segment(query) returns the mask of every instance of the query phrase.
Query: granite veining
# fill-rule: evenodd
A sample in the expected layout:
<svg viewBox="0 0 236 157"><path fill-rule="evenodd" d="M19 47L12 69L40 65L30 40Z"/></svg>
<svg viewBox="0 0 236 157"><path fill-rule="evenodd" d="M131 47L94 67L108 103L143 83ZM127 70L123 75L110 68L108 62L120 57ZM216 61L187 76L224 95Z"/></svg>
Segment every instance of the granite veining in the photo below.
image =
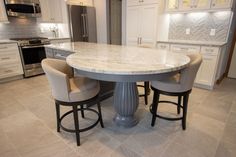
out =
<svg viewBox="0 0 236 157"><path fill-rule="evenodd" d="M75 52L75 53L67 57L67 63L71 66L80 70L91 72L109 74L121 74L125 75L140 74L159 74L179 70L187 66L190 61L189 57L185 56L185 55L173 53L169 51L153 49L149 48L143 48L123 46L90 43L78 42L71 42L69 43L53 44L45 46L48 48L57 49L67 51Z"/></svg>

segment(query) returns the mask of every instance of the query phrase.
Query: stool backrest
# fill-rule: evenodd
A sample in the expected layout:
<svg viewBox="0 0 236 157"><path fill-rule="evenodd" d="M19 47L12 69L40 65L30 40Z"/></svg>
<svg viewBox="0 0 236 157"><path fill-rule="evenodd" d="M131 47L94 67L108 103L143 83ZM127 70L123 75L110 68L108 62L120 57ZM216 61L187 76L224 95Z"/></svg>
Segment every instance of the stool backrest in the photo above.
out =
<svg viewBox="0 0 236 157"><path fill-rule="evenodd" d="M73 69L69 66L67 65L66 61L55 59L44 59L41 64L44 71L51 87L53 97L55 98L53 99L64 101L69 101L69 92L71 91L70 87L69 78L73 77Z"/></svg>
<svg viewBox="0 0 236 157"><path fill-rule="evenodd" d="M188 56L190 59L191 60L189 66L186 68L182 70L181 69L180 76L180 81L181 87L183 91L187 91L192 89L193 85L195 79L200 66L202 62L202 57L200 53L196 53L194 54L189 54Z"/></svg>

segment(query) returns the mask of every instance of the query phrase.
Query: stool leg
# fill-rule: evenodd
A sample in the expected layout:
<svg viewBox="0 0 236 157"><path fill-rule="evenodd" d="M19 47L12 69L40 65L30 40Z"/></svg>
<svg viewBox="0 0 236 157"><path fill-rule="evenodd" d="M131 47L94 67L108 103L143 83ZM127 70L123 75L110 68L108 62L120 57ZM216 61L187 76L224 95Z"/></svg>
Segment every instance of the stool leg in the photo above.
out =
<svg viewBox="0 0 236 157"><path fill-rule="evenodd" d="M181 106L180 108L182 100L182 96L178 96L178 103L177 110L177 114L180 114Z"/></svg>
<svg viewBox="0 0 236 157"><path fill-rule="evenodd" d="M148 102L148 96L150 92L149 83L150 82L144 82L144 91L145 89L144 93L145 103L147 106Z"/></svg>
<svg viewBox="0 0 236 157"><path fill-rule="evenodd" d="M55 102L56 112L57 128L57 132L60 132L60 104L59 104Z"/></svg>
<svg viewBox="0 0 236 157"><path fill-rule="evenodd" d="M188 94L184 96L183 103L183 114L182 125L182 129L185 130L186 130L186 125L187 111L188 104L189 94Z"/></svg>
<svg viewBox="0 0 236 157"><path fill-rule="evenodd" d="M75 105L73 105L73 109L74 121L75 129L77 144L77 146L80 146L80 139L79 124L78 117L77 106Z"/></svg>
<svg viewBox="0 0 236 157"><path fill-rule="evenodd" d="M80 105L81 113L82 118L85 118L84 113L84 111L83 104Z"/></svg>
<svg viewBox="0 0 236 157"><path fill-rule="evenodd" d="M100 102L97 102L97 105L99 114L100 124L103 129L104 127L102 115Z"/></svg>
<svg viewBox="0 0 236 157"><path fill-rule="evenodd" d="M157 110L158 106L159 100L160 95L159 92L158 93L155 89L154 92L152 106L152 113L153 111L152 115L153 113L151 125L153 127L155 125L156 117Z"/></svg>

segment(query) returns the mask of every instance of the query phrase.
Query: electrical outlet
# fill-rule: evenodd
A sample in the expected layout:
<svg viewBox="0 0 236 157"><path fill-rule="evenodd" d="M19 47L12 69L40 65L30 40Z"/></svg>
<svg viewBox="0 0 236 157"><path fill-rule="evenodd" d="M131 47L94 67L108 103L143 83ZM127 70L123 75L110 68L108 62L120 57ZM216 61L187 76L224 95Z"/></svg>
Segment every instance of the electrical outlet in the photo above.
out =
<svg viewBox="0 0 236 157"><path fill-rule="evenodd" d="M216 29L211 29L210 32L210 36L215 36L216 32Z"/></svg>
<svg viewBox="0 0 236 157"><path fill-rule="evenodd" d="M190 28L186 28L186 34L189 35L190 33Z"/></svg>

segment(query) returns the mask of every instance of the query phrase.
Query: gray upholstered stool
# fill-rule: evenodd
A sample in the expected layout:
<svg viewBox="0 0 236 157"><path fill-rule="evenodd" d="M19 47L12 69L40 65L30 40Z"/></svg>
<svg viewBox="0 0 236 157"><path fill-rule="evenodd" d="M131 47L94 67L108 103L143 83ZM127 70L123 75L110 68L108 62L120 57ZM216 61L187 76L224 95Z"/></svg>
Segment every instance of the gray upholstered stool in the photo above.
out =
<svg viewBox="0 0 236 157"><path fill-rule="evenodd" d="M52 90L52 94L55 100L56 109L57 123L57 131L60 132L60 128L68 132L72 132L76 133L77 145L80 145L80 132L83 132L93 128L100 122L101 126L104 127L103 124L100 103L98 95L100 90L100 86L98 81L83 77L74 77L73 73L73 69L67 65L65 61L54 59L44 59L42 62L43 69L46 74L48 80ZM79 129L78 111L81 111L82 118L85 118L84 111L94 112L98 117L95 123L85 128ZM68 114L73 114L74 119L74 123L75 129L69 129L63 126L61 122ZM73 109L69 111L60 116L60 105L73 107L71 108ZM97 104L98 111L87 107L91 104ZM84 107L85 103L88 106ZM77 107L80 106L80 108Z"/></svg>
<svg viewBox="0 0 236 157"><path fill-rule="evenodd" d="M182 120L182 127L184 131L186 128L186 122L187 110L189 94L190 94L192 89L195 78L202 61L202 56L198 53L197 53L195 54L188 55L191 59L190 63L188 67L180 71L180 73L170 78L164 80L160 80L151 82L151 87L154 92L152 105L150 107L150 111L152 114L152 120L151 125L153 126L155 125L156 117L172 121L181 120ZM158 105L160 103L170 103L176 105L177 105L177 113L180 114L180 110L182 109L183 113L181 117L171 118L162 116L157 113ZM171 96L177 96L178 98L178 103L170 101L159 101L160 94ZM183 104L182 106L181 102L183 98Z"/></svg>

